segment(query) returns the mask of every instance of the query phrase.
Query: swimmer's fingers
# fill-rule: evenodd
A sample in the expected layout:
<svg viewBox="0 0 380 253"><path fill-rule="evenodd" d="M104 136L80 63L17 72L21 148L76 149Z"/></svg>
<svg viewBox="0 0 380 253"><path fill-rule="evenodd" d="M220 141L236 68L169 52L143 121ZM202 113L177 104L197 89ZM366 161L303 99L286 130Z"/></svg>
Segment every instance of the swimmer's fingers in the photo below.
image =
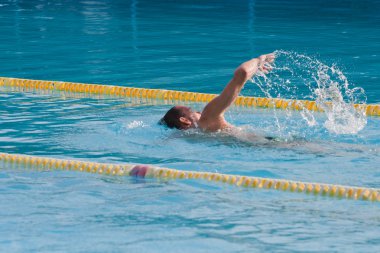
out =
<svg viewBox="0 0 380 253"><path fill-rule="evenodd" d="M261 66L259 66L259 70L265 74L267 74L274 68L268 63L263 63L263 65Z"/></svg>
<svg viewBox="0 0 380 253"><path fill-rule="evenodd" d="M267 63L273 63L275 58L275 54L273 53L269 53L271 54L266 54L259 57L261 59L259 60Z"/></svg>
<svg viewBox="0 0 380 253"><path fill-rule="evenodd" d="M264 70L264 64L265 62L264 61L260 61L258 67L259 70L262 71Z"/></svg>
<svg viewBox="0 0 380 253"><path fill-rule="evenodd" d="M263 65L266 64L273 63L275 58L275 57L274 53L269 53L271 54L265 54L260 56L259 59L259 69L261 69L265 66Z"/></svg>
<svg viewBox="0 0 380 253"><path fill-rule="evenodd" d="M269 71L272 71L273 68L271 64L267 63L265 63L263 67L265 69Z"/></svg>
<svg viewBox="0 0 380 253"><path fill-rule="evenodd" d="M265 74L268 74L269 72L269 70L264 67L261 69L260 70L261 72Z"/></svg>
<svg viewBox="0 0 380 253"><path fill-rule="evenodd" d="M261 71L265 74L267 74L271 71L265 68Z"/></svg>
<svg viewBox="0 0 380 253"><path fill-rule="evenodd" d="M266 57L265 61L269 63L273 63L275 59L275 54L273 53L269 53L271 54L267 54Z"/></svg>

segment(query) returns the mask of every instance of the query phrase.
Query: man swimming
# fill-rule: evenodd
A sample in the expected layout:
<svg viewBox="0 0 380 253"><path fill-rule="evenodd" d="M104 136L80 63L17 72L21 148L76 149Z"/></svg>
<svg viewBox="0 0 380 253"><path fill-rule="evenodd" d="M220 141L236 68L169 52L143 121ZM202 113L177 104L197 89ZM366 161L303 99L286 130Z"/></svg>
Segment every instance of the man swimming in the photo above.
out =
<svg viewBox="0 0 380 253"><path fill-rule="evenodd" d="M247 81L251 79L259 70L265 74L272 70L271 64L274 60L275 56L272 52L272 54L266 54L243 63L235 70L233 77L218 97L216 97L206 105L202 112L195 112L190 107L182 106L174 106L165 114L161 121L170 128L176 128L181 130L185 130L193 128L198 128L202 130L212 132L231 129L233 126L226 121L224 117L225 112L234 102Z"/></svg>

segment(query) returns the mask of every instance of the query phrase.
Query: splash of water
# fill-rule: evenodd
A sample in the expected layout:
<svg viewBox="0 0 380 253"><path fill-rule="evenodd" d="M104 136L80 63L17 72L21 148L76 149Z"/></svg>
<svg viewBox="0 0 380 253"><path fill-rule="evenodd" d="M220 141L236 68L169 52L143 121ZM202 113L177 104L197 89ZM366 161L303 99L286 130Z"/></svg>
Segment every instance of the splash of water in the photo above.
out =
<svg viewBox="0 0 380 253"><path fill-rule="evenodd" d="M145 122L141 121L137 121L135 120L131 122L127 124L126 123L126 128L130 129L139 128L146 127L147 125L143 123Z"/></svg>
<svg viewBox="0 0 380 253"><path fill-rule="evenodd" d="M291 122L295 115L294 114L299 113L302 118L307 124L310 127L324 126L330 133L341 134L355 134L364 128L367 122L365 111L361 108L355 108L354 104L366 104L366 96L364 90L359 87L351 88L346 76L335 65L329 66L311 57L294 52L282 51L275 51L276 60L273 66L273 71L269 74L258 73L251 81L256 84L264 95L270 98L281 98L296 99L315 100L318 106L324 110L324 117L319 117L316 113L303 108L298 112L289 109L286 112L286 123L277 116L278 112L273 110L278 133L291 135L294 132L287 123Z"/></svg>

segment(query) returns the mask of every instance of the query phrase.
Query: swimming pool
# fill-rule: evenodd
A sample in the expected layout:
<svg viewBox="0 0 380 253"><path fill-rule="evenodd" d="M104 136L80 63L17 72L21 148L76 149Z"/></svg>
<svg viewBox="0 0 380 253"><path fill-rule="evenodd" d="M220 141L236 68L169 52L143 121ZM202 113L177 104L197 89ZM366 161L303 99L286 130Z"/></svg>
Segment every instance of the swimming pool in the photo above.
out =
<svg viewBox="0 0 380 253"><path fill-rule="evenodd" d="M229 79L234 68L249 56L277 49L292 50L313 55L329 64L337 63L351 82L365 88L369 103L378 103L378 54L378 28L379 16L374 11L377 3L369 1L359 6L366 12L357 11L357 6L338 3L327 7L322 0L311 4L293 1L292 8L282 6L279 2L243 1L238 3L218 2L208 4L187 2L162 4L141 1L121 2L85 1L80 3L14 2L2 4L1 28L5 38L1 46L4 52L1 75L8 76L81 82L119 84L138 87L165 88L217 93ZM44 251L104 252L115 251L145 252L274 251L355 251L376 252L379 248L379 208L378 203L334 199L307 195L241 188L192 180L162 182L154 179L124 178L64 171L17 171L2 167L0 174L0 236L0 249L7 252ZM4 152L116 163L124 162L150 164L179 169L287 179L379 188L379 118L370 116L364 129L357 134L345 135L330 133L321 123L310 127L297 112L288 117L287 112L258 109L234 109L226 115L230 121L251 131L277 136L290 131L295 140L294 145L282 147L257 145L219 136L174 132L159 126L157 122L170 105L111 98L92 99L57 93L45 94L29 92L23 93L0 90L0 152ZM260 88L248 83L243 95L263 95ZM304 23L300 22L317 8L324 14ZM322 123L325 115L315 114L317 121ZM282 130L275 126L276 116L281 121ZM232 15L231 21L223 18L228 14ZM320 30L319 37L311 39ZM288 15L291 8L294 15Z"/></svg>

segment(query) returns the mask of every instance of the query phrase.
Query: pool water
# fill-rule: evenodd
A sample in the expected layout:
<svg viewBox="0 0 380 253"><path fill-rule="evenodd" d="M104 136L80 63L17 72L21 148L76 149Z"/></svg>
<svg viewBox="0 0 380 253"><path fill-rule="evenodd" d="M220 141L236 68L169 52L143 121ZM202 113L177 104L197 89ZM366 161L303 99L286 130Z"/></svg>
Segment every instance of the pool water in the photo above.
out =
<svg viewBox="0 0 380 253"><path fill-rule="evenodd" d="M378 1L339 1L331 3L327 1L239 1L164 1L100 1L2 1L0 5L0 30L2 34L0 76L108 84L217 93L221 91L238 65L251 57L276 50L293 51L311 56L331 66L336 65L347 77L351 87L364 87L368 103L379 103L379 60L380 18ZM378 252L380 248L380 209L377 203L255 189L244 189L204 181L184 180L163 182L153 179L138 179L62 171L25 171L2 167L0 173L0 252L260 252L264 251L277 252ZM244 133L252 133L279 138L278 144L266 145L248 140L245 135L233 138L219 134L185 133L166 129L156 123L171 105L158 102L111 98L86 98L64 93L18 92L0 88L0 152L114 163L142 163L178 169L202 171L380 188L379 164L380 126L378 117L369 117L364 128L356 134L335 134L325 127L326 114L314 113L317 125L310 125L299 112L275 111L268 109L232 108L225 116L230 122L244 129ZM242 95L264 95L258 85L248 82ZM309 90L299 82L297 94L301 100ZM191 105L200 110L204 104Z"/></svg>

